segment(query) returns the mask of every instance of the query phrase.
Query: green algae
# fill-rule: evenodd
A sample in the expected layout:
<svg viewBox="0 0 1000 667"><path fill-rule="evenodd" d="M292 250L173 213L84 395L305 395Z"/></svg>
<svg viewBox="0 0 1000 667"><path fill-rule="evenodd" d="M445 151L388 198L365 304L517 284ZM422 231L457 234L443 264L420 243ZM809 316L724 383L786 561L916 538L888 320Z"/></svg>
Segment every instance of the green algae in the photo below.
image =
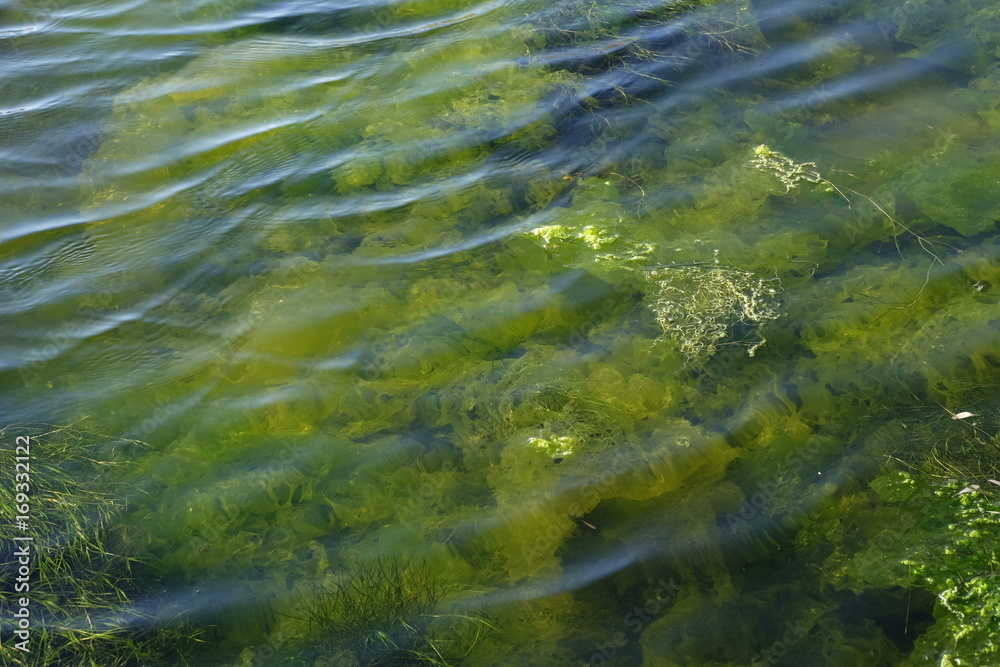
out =
<svg viewBox="0 0 1000 667"><path fill-rule="evenodd" d="M844 527L839 534L829 535L845 545L823 564L823 581L836 588L850 588L856 593L873 589L890 591L898 588L924 590L934 595L933 623L916 639L910 664L988 664L996 660L998 649L995 632L998 611L995 587L990 583L998 568L993 548L986 546L998 528L995 495L954 481L934 485L925 476L895 471L874 479L866 496L874 500L866 507L859 502L852 502L850 509L842 508L837 524ZM914 636L925 628L914 628ZM914 610L915 624L920 620ZM901 608L907 601L897 601Z"/></svg>
<svg viewBox="0 0 1000 667"><path fill-rule="evenodd" d="M189 418L209 426L155 433L157 451L142 463L156 499L131 517L156 563L188 581L227 581L232 572L266 572L246 585L252 598L271 599L278 620L230 618L218 633L232 648L263 628L285 643L308 641L287 581L309 581L383 550L416 553L462 591L495 592L570 575L586 554L636 545L653 563L622 586L637 604L665 571L682 582L682 590L630 633L631 659L657 664L739 664L781 642L787 623L801 630L787 664L810 653L806 633L824 640L830 660L899 659L899 651L883 632L837 615L837 601L797 582L762 590L738 568L769 560L817 532L831 545L838 521L823 509L865 485L892 490L866 462L885 456L884 444L843 449L870 436L881 405L955 399L965 386L995 382L996 331L989 314L998 277L990 186L994 171L990 143L969 143L995 121L986 103L995 73L951 96L977 110L977 122L960 122L928 152L881 154L866 164L811 142L811 124L734 106L747 102L738 91L696 101L682 114L649 113L642 131L664 140L646 159L610 161L599 175L564 174L530 158L507 178L481 178L500 149L530 156L558 141L555 121L537 109L558 86L582 87L580 75L513 61L550 39L518 27L487 39L395 53L360 47L317 51L257 36L208 50L181 71L143 80L117 99L112 134L83 171L89 237L100 255L126 258L111 290L125 303L172 281L186 266L148 265L147 257L185 255L176 228L193 222L202 231L239 222L239 240L211 260L227 278L169 295L152 319L199 325L160 337L140 329L118 332L126 341L148 335L197 361L168 360L171 378L204 384L204 407ZM515 639L495 653L510 664L590 658L593 646L567 642L568 635L600 637L605 605L622 591L585 595L528 591L538 599L510 606L506 631ZM959 645L966 661L988 656L989 599L979 579L943 600L918 650L927 654L969 628ZM866 567L875 557L862 549L849 570L827 575L852 593L940 583L930 564L906 579L891 558L885 570ZM866 64L866 52L853 46L788 79L813 85ZM947 531L946 508L905 540L907 548L936 530L940 552L967 538ZM382 25L442 11L438 3L386 7ZM470 233L499 223L516 229L480 249L464 249ZM977 556L947 563L966 579L996 565ZM726 651L711 650L717 627L739 628ZM739 608L749 599L755 612L786 604L787 612L762 620ZM615 142L603 134L585 147L603 156ZM775 169L754 168L763 142ZM899 35L909 40L930 26L908 23ZM887 497L871 524L891 523ZM128 202L149 191L156 195L136 212ZM169 155L168 164L146 165L149 152ZM904 189L881 187L887 178L900 178ZM921 499L944 506L945 493ZM116 408L126 423L135 408ZM393 266L402 255L417 268Z"/></svg>
<svg viewBox="0 0 1000 667"><path fill-rule="evenodd" d="M579 183L573 197L573 205L558 217L558 223L534 228L527 233L537 240L552 258L569 266L584 267L595 274L642 292L664 334L676 343L680 353L692 364L704 363L722 342L746 345L750 357L765 340L761 338L747 342L735 340L731 330L736 326L757 327L780 316L773 299L780 287L775 280L773 285L749 271L721 263L717 247L710 257L689 263L677 263L680 254L686 260L693 255L705 257L704 240L699 239L688 248L663 249L637 218L623 209L618 189L613 182L589 179Z"/></svg>

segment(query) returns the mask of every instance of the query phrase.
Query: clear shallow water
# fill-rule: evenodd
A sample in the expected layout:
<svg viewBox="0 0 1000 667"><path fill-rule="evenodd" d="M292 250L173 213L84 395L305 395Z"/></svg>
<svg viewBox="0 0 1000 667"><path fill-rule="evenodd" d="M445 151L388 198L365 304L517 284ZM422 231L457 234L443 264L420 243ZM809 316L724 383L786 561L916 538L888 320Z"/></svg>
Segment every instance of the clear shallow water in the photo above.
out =
<svg viewBox="0 0 1000 667"><path fill-rule="evenodd" d="M450 591L437 612L484 611L502 630L467 657L467 664L902 664L931 621L934 594L865 579L847 566L893 519L863 514L870 482L933 441L967 433L949 414L974 405L982 434L996 433L997 283L996 18L988 3L824 6L815 3L644 7L529 3L232 3L22 5L4 9L0 264L3 424L57 423L127 441L93 448L130 463L123 523L159 594L134 603L152 624L183 612L211 640L192 652L201 664L251 664L274 651L294 664L353 664L357 645L302 620L319 587L389 558L427 563L428 577Z"/></svg>

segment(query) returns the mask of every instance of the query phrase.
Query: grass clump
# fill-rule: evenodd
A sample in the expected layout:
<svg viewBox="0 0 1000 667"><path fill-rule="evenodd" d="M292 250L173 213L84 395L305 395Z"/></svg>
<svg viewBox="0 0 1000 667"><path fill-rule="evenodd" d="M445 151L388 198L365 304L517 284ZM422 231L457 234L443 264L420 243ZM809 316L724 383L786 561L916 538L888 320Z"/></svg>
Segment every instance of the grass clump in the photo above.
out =
<svg viewBox="0 0 1000 667"><path fill-rule="evenodd" d="M100 447L111 454L121 442L68 428L40 427L3 427L0 435L9 464L0 466L0 505L8 509L26 503L29 509L24 527L11 520L0 522L0 539L10 547L0 557L0 587L5 593L0 603L0 624L5 641L0 648L0 662L12 665L98 665L108 667L141 664L186 664L186 649L194 643L196 634L177 622L161 622L138 610L134 602L151 589L134 571L141 562L129 542L125 524L120 520L125 506L120 465L92 454ZM14 614L21 598L29 600L30 623L27 652L16 647ZM14 451L16 444L26 447L17 451L26 465L15 467ZM25 579L23 548L27 544L29 573ZM30 542L13 538L31 537Z"/></svg>
<svg viewBox="0 0 1000 667"><path fill-rule="evenodd" d="M379 557L369 562L360 562L341 569L331 582L317 585L312 595L301 602L297 614L308 623L312 635L321 637L312 647L315 654L345 659L362 666L389 665L452 665L458 663L497 630L494 624L483 614L434 614L447 593L446 589L438 584L426 565L414 565L389 557Z"/></svg>
<svg viewBox="0 0 1000 667"><path fill-rule="evenodd" d="M979 423L971 421L956 425L933 442L927 455L925 467L931 476L946 479L971 480L980 482L991 479L1000 479L1000 433L980 427ZM994 491L1000 491L997 487Z"/></svg>
<svg viewBox="0 0 1000 667"><path fill-rule="evenodd" d="M986 482L991 479L1000 481L1000 430L997 423L995 407L997 395L996 390L982 393L968 392L953 411L941 403L931 406L921 406L914 409L916 416L899 415L899 422L905 425L906 435L897 434L898 444L888 452L890 464L908 472L925 477L937 483L957 481L972 485L979 485L986 491L1000 493L1000 486Z"/></svg>

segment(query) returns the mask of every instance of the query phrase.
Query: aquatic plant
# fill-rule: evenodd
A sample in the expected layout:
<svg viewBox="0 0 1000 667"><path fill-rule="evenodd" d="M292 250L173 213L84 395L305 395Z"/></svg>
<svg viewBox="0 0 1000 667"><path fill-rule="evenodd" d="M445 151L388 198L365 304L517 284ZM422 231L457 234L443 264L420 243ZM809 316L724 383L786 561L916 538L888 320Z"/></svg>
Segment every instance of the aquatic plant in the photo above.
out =
<svg viewBox="0 0 1000 667"><path fill-rule="evenodd" d="M816 162L797 162L782 153L762 144L755 148L753 158L750 164L758 170L771 174L780 180L786 188L785 193L789 192L803 182L814 183L819 183L824 180L816 169Z"/></svg>
<svg viewBox="0 0 1000 667"><path fill-rule="evenodd" d="M551 6L546 12L540 13L535 37L536 45L552 48L567 44L584 45L575 62L558 61L561 67L589 73L616 70L620 81L655 80L667 85L674 82L672 77L697 64L698 57L707 54L727 56L734 60L753 54L760 45L761 37L748 8L717 3L713 0L686 0L661 4L618 2L595 3L584 0L565 0ZM627 100L634 92L625 87L618 90L620 100Z"/></svg>
<svg viewBox="0 0 1000 667"><path fill-rule="evenodd" d="M977 480L1000 479L1000 433L993 428L991 414L995 398L988 396L979 396L967 390L961 404L964 409L953 412L940 404L930 406L915 420L911 418L906 421L909 433L905 440L900 438L888 453L893 465L934 482L947 483L956 480Z"/></svg>
<svg viewBox="0 0 1000 667"><path fill-rule="evenodd" d="M785 194L789 193L803 183L811 183L820 185L828 192L837 194L851 207L852 196L865 202L874 208L891 226L891 231L898 251L899 245L896 237L904 233L915 239L921 249L933 258L936 263L943 265L935 243L919 233L888 212L886 203L880 202L874 197L862 193L845 185L836 183L823 176L817 171L815 162L798 162L780 152L762 144L756 147L750 165L761 172L773 175L786 187Z"/></svg>
<svg viewBox="0 0 1000 667"><path fill-rule="evenodd" d="M810 636L830 635L825 644L841 654L896 647L900 654L882 664L984 665L997 663L1000 647L994 631L1000 618L1000 591L995 584L1000 565L994 544L1000 535L1000 471L995 424L989 414L996 392L968 395L962 406L972 409L950 413L940 406L916 407L861 430L858 441L864 441L868 464L860 457L851 467L852 484L820 504L794 539L796 563L814 576L831 604L822 610L810 600L793 617L809 616ZM866 634L882 648L862 646L845 625L858 615L871 625ZM843 605L856 606L845 614Z"/></svg>
<svg viewBox="0 0 1000 667"><path fill-rule="evenodd" d="M755 332L742 339L733 338L728 344L747 345L747 355L752 356L767 340L757 332L761 324L781 316L773 298L780 292L780 282L775 278L767 280L757 277L752 272L722 264L717 258L714 264L656 269L645 272L652 283L650 306L664 332L678 343L680 350L689 361L703 360L715 352L717 344L732 335L734 327L740 326L751 329Z"/></svg>
<svg viewBox="0 0 1000 667"><path fill-rule="evenodd" d="M574 206L560 215L559 224L542 226L528 230L527 234L559 261L586 269L604 279L626 285L630 283L644 294L646 303L662 329L664 337L674 341L689 365L695 366L707 361L721 344L745 346L750 357L767 341L758 333L762 325L781 316L776 299L782 288L777 277L763 278L753 272L724 263L717 248L710 259L685 263L656 264L656 259L663 256L657 244L642 235L644 230L635 217L621 209L617 187L610 181L595 178L581 181L573 201Z"/></svg>
<svg viewBox="0 0 1000 667"><path fill-rule="evenodd" d="M384 77L383 84L400 102L379 115L351 100L378 101L379 96L354 83L366 79L339 75L336 62L315 56L301 60L283 49L267 49L267 43L236 44L213 54L202 54L181 76L164 76L125 99L135 111L126 116L120 111L115 121L135 123L136 132L100 148L103 157L113 164L129 145L139 145L138 156L147 155L150 138L154 147L172 146L178 136L219 135L221 130L270 124L273 130L218 149L203 160L206 170L216 162L227 169L196 179L205 195L224 207L243 209L244 194L276 165L297 165L284 183L245 197L266 212L257 226L242 227L247 245L255 234L268 253L261 261L268 267L234 281L232 288L213 297L224 315L236 319L252 310L239 340L216 348L218 359L237 359L220 366L223 390L213 396L230 398L237 412L246 412L242 393L291 386L251 416L252 421L236 436L234 427L218 428L219 437L176 439L165 455L170 464L156 471L158 483L167 473L175 480L148 522L161 529L159 549L184 554L183 572L212 573L212 566L245 572L270 571L282 589L306 570L302 558L292 557L305 545L319 556L308 564L310 577L322 568L328 553L315 538L345 528L365 536L387 525L404 525L423 536L438 528L443 535L483 517L489 520L517 516L512 510L528 508L532 497L558 497L502 534L495 554L520 556L527 564L510 558L494 569L475 567L478 584L499 571L508 576L503 585L529 578L536 567L554 571L570 549L560 547L575 532L607 534L608 527L588 514L599 506L628 505L617 500L635 488L654 497L684 480L683 472L663 483L629 474L637 462L646 467L639 444L658 449L656 459L665 469L685 453L705 451L688 437L696 428L675 421L680 412L707 431L719 428L717 415L735 415L738 423L751 411L763 432L778 432L781 437L734 434L729 443L743 459L761 461L765 450L785 453L828 419L849 419L870 411L871 401L890 400L902 392L896 376L909 377L922 370L915 363L889 367L899 351L919 350L921 366L947 376L954 369L953 354L934 353L953 365L927 363L937 333L974 332L972 324L982 319L990 304L942 299L933 312L921 311L894 322L888 318L870 327L859 294L890 299L910 285L880 266L856 268L841 247L826 260L826 240L835 236L803 207L789 205L790 197L776 197L763 175L751 173L746 181L733 179L728 168L736 163L743 173L749 146L772 138L762 135L749 144L734 147L727 138L745 131L722 110L726 105L711 101L672 113L657 112L655 130L671 152L667 167L658 172L647 166L643 183L650 193L641 211L654 211L643 221L634 202L619 203L607 187L589 202L575 196L573 208L547 207L561 189L575 186L582 192L589 184L571 178L555 180L542 166L530 168L519 180L532 182L522 188L486 180L466 188L442 181L433 189L439 194L403 207L399 213L347 214L330 193L361 196L402 186L424 186L439 177L475 174L498 135L531 150L546 145L553 130L547 117L534 124L534 105L547 91L536 71L497 67L479 71L455 50L426 48L420 40L392 40L401 49L416 44L424 55L412 58L413 75ZM352 440L335 448L337 465L348 470L349 451L392 452L395 460L423 459L422 444L407 439L418 425L435 433L435 438L448 443L449 454L462 464L459 471L431 472L432 486L426 502L412 494L417 464L366 468L342 482L331 483L329 469L307 467L310 481L298 485L269 474L231 475L217 494L215 484L194 495L181 485L201 484L197 470L218 470L218 456L265 461L248 456L248 434L255 431L270 448L274 432L292 434L312 428L330 413L328 428ZM745 371L726 354L721 354L708 377L721 379L698 393L698 402L683 412L671 405L671 394L678 394L668 363L657 366L641 350L657 333L657 321L669 348L673 334L679 347L695 359L726 343L741 344L753 351L763 338L751 330L759 324L744 316L747 298L762 297L755 308L778 310L769 277L777 267L796 309L780 352L790 361ZM356 243L358 255L394 258L404 249L448 248L468 230L484 230L481 224L497 213L505 215L522 207L522 198L547 223L543 243L514 258L501 258L494 267L470 267L487 254L456 254L458 261L433 267L421 262L418 272L395 274L386 261L370 272L361 271L343 260ZM563 267L587 271L610 284L625 286L610 309L563 307L558 286ZM299 400L301 383L288 367L319 358L353 358L355 349L364 349L371 340L371 354L364 354L360 381L348 372L310 371L317 383L316 400ZM536 636L542 627L552 646L569 634L574 623L567 609L544 601L534 603L533 624L525 623L524 636ZM464 90L433 97L434 85L418 74L442 71L436 66L451 59L476 76L477 83ZM839 275L828 276L801 290L786 275L790 257L808 267L822 261L845 268ZM342 314L307 328L293 314L316 302L350 303ZM259 72L269 72L282 79L301 69L310 78L320 64L331 76L322 86L260 83ZM688 534L695 535L715 525L716 513L707 503L692 510L663 511L688 518ZM168 223L201 201L185 191L149 214L149 223L166 215ZM668 183L680 190L676 215L653 210L657 193L650 183ZM702 475L684 485L705 496L698 480L721 476L726 464L736 453L719 445L707 469L716 476ZM397 652L407 635L394 639L393 631L403 632L388 615L391 630L370 637L390 659L406 659ZM473 132L485 126L482 155L464 155L462 141L451 143L456 131ZM337 108L299 130L276 120L312 108ZM188 536L188 527L218 527L211 555L204 555ZM246 86L209 85L221 66L245 68ZM343 70L387 72L376 63L361 59L367 52L359 49L355 56L342 58ZM299 220L295 214L307 191L317 211L331 211L329 219ZM694 256L676 261L671 255L652 256L664 238ZM192 350L192 327L180 327L171 343L176 350ZM791 179L798 188L825 185L812 179L813 167L805 166ZM770 467L774 480L816 474L803 463L801 471ZM788 483L787 491L767 497L776 514L787 496L797 496L799 487ZM249 486L253 498L247 518L236 514L246 508L230 502ZM579 256L546 264L529 260L578 249ZM308 164L292 160L292 147L321 168L307 180ZM741 243L761 254L749 261L730 251ZM798 202L838 203L836 197L808 196L798 192ZM557 287L527 292L534 298L525 300L524 280ZM604 613L604 601L618 597L610 593L588 603ZM784 432L778 427L786 411L798 412ZM482 62L503 61L494 48L487 48ZM636 53L629 71L643 71L643 54ZM177 313L191 323L199 322L194 308ZM712 261L711 252L716 247L732 264ZM562 492L574 484L587 489L587 495ZM627 308L635 318L622 327L620 314ZM771 393L762 378L782 378ZM275 527L288 529L288 537L269 537ZM634 433L645 419L656 431ZM779 416L768 419L755 417L766 408ZM344 147L360 145L355 162ZM322 508L307 526L305 511ZM292 274L291 260L310 269ZM204 374L215 381L214 368L206 362ZM795 219L795 225L782 226L781 214ZM165 123L166 130L153 130L146 122ZM517 165L542 165L544 160L517 161ZM885 236L883 225L875 225L871 235ZM641 295L645 304L635 308L632 295ZM726 492L740 500L739 489L726 487ZM794 170L791 158L775 164ZM585 527L587 518L599 525L600 531ZM748 397L756 397L768 393L747 409ZM408 448L394 447L398 433ZM992 264L989 252L983 252L983 266ZM636 536L622 533L622 546ZM412 161L426 149L434 155ZM432 118L441 122L416 123L412 120ZM256 105L259 91L270 93ZM237 553L232 544L249 545ZM748 292L730 289L742 283ZM612 474L605 479L596 475L606 470ZM351 651L330 643L331 650ZM694 238L710 240L698 247ZM618 450L620 459L604 454ZM416 626L404 613L402 622ZM282 253L299 254L285 261ZM644 397L635 389L649 387ZM643 327L627 327L638 319ZM171 99L156 90L168 89ZM524 126L523 136L511 134ZM723 627L734 626L730 616ZM205 440L217 446L205 449ZM769 515L771 506L758 511ZM234 298L242 292L253 297ZM842 214L843 205L830 217ZM284 463L287 457L271 455ZM336 268L345 263L350 271ZM756 187L738 187L747 182Z"/></svg>
<svg viewBox="0 0 1000 667"><path fill-rule="evenodd" d="M293 614L305 619L312 634L321 636L310 647L315 653L327 656L338 654L363 666L386 665L454 665L467 656L481 643L497 631L496 625L483 614L435 613L448 591L438 583L426 564L418 565L379 555L371 561L355 563L343 568L329 581L315 585L310 595L304 597Z"/></svg>
<svg viewBox="0 0 1000 667"><path fill-rule="evenodd" d="M151 591L151 585L138 572L141 561L120 518L124 507L119 464L96 454L98 445L108 451L127 443L70 428L9 426L0 429L0 440L27 445L28 470L29 482L19 476L17 482L30 484L26 527L6 520L0 527L0 539L6 544L27 545L30 572L25 583L15 578L24 563L16 548L4 552L0 566L0 587L29 602L30 632L25 651L18 650L12 640L14 600L6 596L0 605L5 641L0 650L4 664L32 666L55 665L81 665L184 664L199 635L181 621L156 619L139 610L137 602ZM0 468L0 506L15 508L15 485L14 465ZM14 541L14 537L32 537L30 542ZM15 588L15 581L28 584L28 588Z"/></svg>
<svg viewBox="0 0 1000 667"><path fill-rule="evenodd" d="M1000 537L999 484L983 481L983 486L953 480L943 484L935 484L922 475L892 470L871 483L875 502L866 509L859 507L845 518L846 522L868 523L881 528L854 556L841 563L831 557L827 577L856 591L872 588L888 590L896 586L926 590L937 596L934 611L935 623L916 640L913 657L922 663L948 665L996 664L1000 656L1000 643L995 635L1000 618L1000 591L994 582L1000 571L1000 559L994 546Z"/></svg>

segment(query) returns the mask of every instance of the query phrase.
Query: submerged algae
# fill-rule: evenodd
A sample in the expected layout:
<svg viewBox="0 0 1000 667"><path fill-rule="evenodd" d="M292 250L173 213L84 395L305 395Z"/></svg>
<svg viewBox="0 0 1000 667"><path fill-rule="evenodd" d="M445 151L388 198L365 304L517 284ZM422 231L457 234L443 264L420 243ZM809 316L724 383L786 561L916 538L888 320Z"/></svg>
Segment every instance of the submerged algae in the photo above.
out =
<svg viewBox="0 0 1000 667"><path fill-rule="evenodd" d="M663 264L664 260L682 249L663 251L659 242L643 234L649 223L643 223L623 209L617 187L610 180L588 179L577 184L571 207L556 215L559 224L537 227L527 232L555 259L569 266L584 267L595 274L630 285L645 294L646 302L666 336L673 340L690 364L702 364L714 353L718 344L745 345L750 356L766 341L760 336L733 334L737 328L755 329L779 316L774 300L779 284L775 279L769 283L748 271L721 263L717 248L710 259L684 264ZM688 253L704 253L705 248L685 248Z"/></svg>
<svg viewBox="0 0 1000 667"><path fill-rule="evenodd" d="M1000 597L992 580L1000 569L995 550L990 546L1000 530L995 493L971 489L956 481L936 485L923 475L892 471L873 480L869 491L841 506L837 523L845 528L833 537L836 547L822 565L822 581L836 589L849 588L857 594L863 591L905 589L930 591L936 598L931 625L913 609L914 628L908 633L915 646L910 659L916 664L995 664L1000 653L995 629L1000 618ZM816 534L809 530L802 540L815 539ZM905 608L907 601L900 599L897 604Z"/></svg>
<svg viewBox="0 0 1000 667"><path fill-rule="evenodd" d="M248 58L220 48L178 75L144 82L123 98L114 120L127 127L97 158L135 166L114 192L93 188L94 210L120 207L165 173L144 173L140 150L176 150L176 135L215 140L213 151L174 163L192 178L192 189L168 193L130 223L164 240L182 220L238 228L251 239L222 263L223 283L177 316L199 319L205 310L239 322L208 349L205 419L218 425L175 437L148 466L159 485L176 487L140 516L160 562L191 578L220 578L226 568L269 572L252 593L289 611L288 579L310 579L381 543L427 555L466 587L538 599L513 615L520 634L536 638L497 655L564 661L569 627L600 629L610 591L594 603L571 593L531 589L522 582L578 582L613 571L620 561L649 559L649 581L669 567L686 585L674 607L641 636L650 663L683 653L689 665L731 659L777 642L739 610L744 581L736 571L747 562L768 562L824 501L874 475L867 469L844 483L814 479L841 466L844 446L859 433L879 402L906 401L912 392L943 397L956 383L990 381L996 336L984 312L994 297L971 286L999 283L990 240L961 254L884 254L873 242L894 250L893 224L877 212L862 224L853 213L874 201L887 208L894 199L848 200L819 188L782 197L771 178L748 167L749 147L764 141L812 157L803 128L792 128L789 148L767 133L789 129L709 99L694 101L686 113L648 115L645 131L656 135L651 160L631 162L638 175L579 178L528 156L557 138L558 121L532 107L558 83L580 85L577 76L489 64L518 50L496 43L413 53L404 65L375 49L281 57L268 40L247 39ZM781 587L754 594L754 609L765 609L787 594L807 624L824 615L818 633L845 655L894 651L878 632L843 623L862 638L846 643L832 602ZM692 369L682 358L744 336L741 324L765 324L770 342L752 361L723 349ZM656 311L657 292L676 275L692 291L707 276L711 295L736 285L734 296L691 310L682 296ZM741 641L724 656L709 651L703 620L741 626ZM710 325L695 341L656 341L671 314ZM481 63L473 78L442 92L434 70L453 61ZM278 96L258 99L258 68L287 83ZM502 179L485 178L495 147L514 146L495 163L517 163ZM104 232L127 218L91 227L105 250L131 244ZM222 62L238 68L236 84L216 86L211 71ZM233 473L195 490L189 480L221 465ZM726 530L726 516L750 514L748 539ZM773 275L785 286L782 320L767 281ZM370 91L395 99L387 112L367 106ZM498 225L497 249L469 235ZM200 346L179 333L169 343L180 351ZM862 172L857 191L868 193L878 176ZM301 628L287 622L276 633L301 640ZM582 543L604 556L581 566ZM989 230L978 214L958 231ZM138 260L129 275L155 281ZM86 174L103 184L102 166L94 161ZM308 320L300 314L330 303L337 305ZM925 172L922 186L934 192L934 172ZM825 173L844 165L816 158ZM878 168L898 166L899 158L884 158ZM182 241L159 249L183 254ZM230 627L231 638L255 639ZM756 294L765 300L740 310Z"/></svg>

